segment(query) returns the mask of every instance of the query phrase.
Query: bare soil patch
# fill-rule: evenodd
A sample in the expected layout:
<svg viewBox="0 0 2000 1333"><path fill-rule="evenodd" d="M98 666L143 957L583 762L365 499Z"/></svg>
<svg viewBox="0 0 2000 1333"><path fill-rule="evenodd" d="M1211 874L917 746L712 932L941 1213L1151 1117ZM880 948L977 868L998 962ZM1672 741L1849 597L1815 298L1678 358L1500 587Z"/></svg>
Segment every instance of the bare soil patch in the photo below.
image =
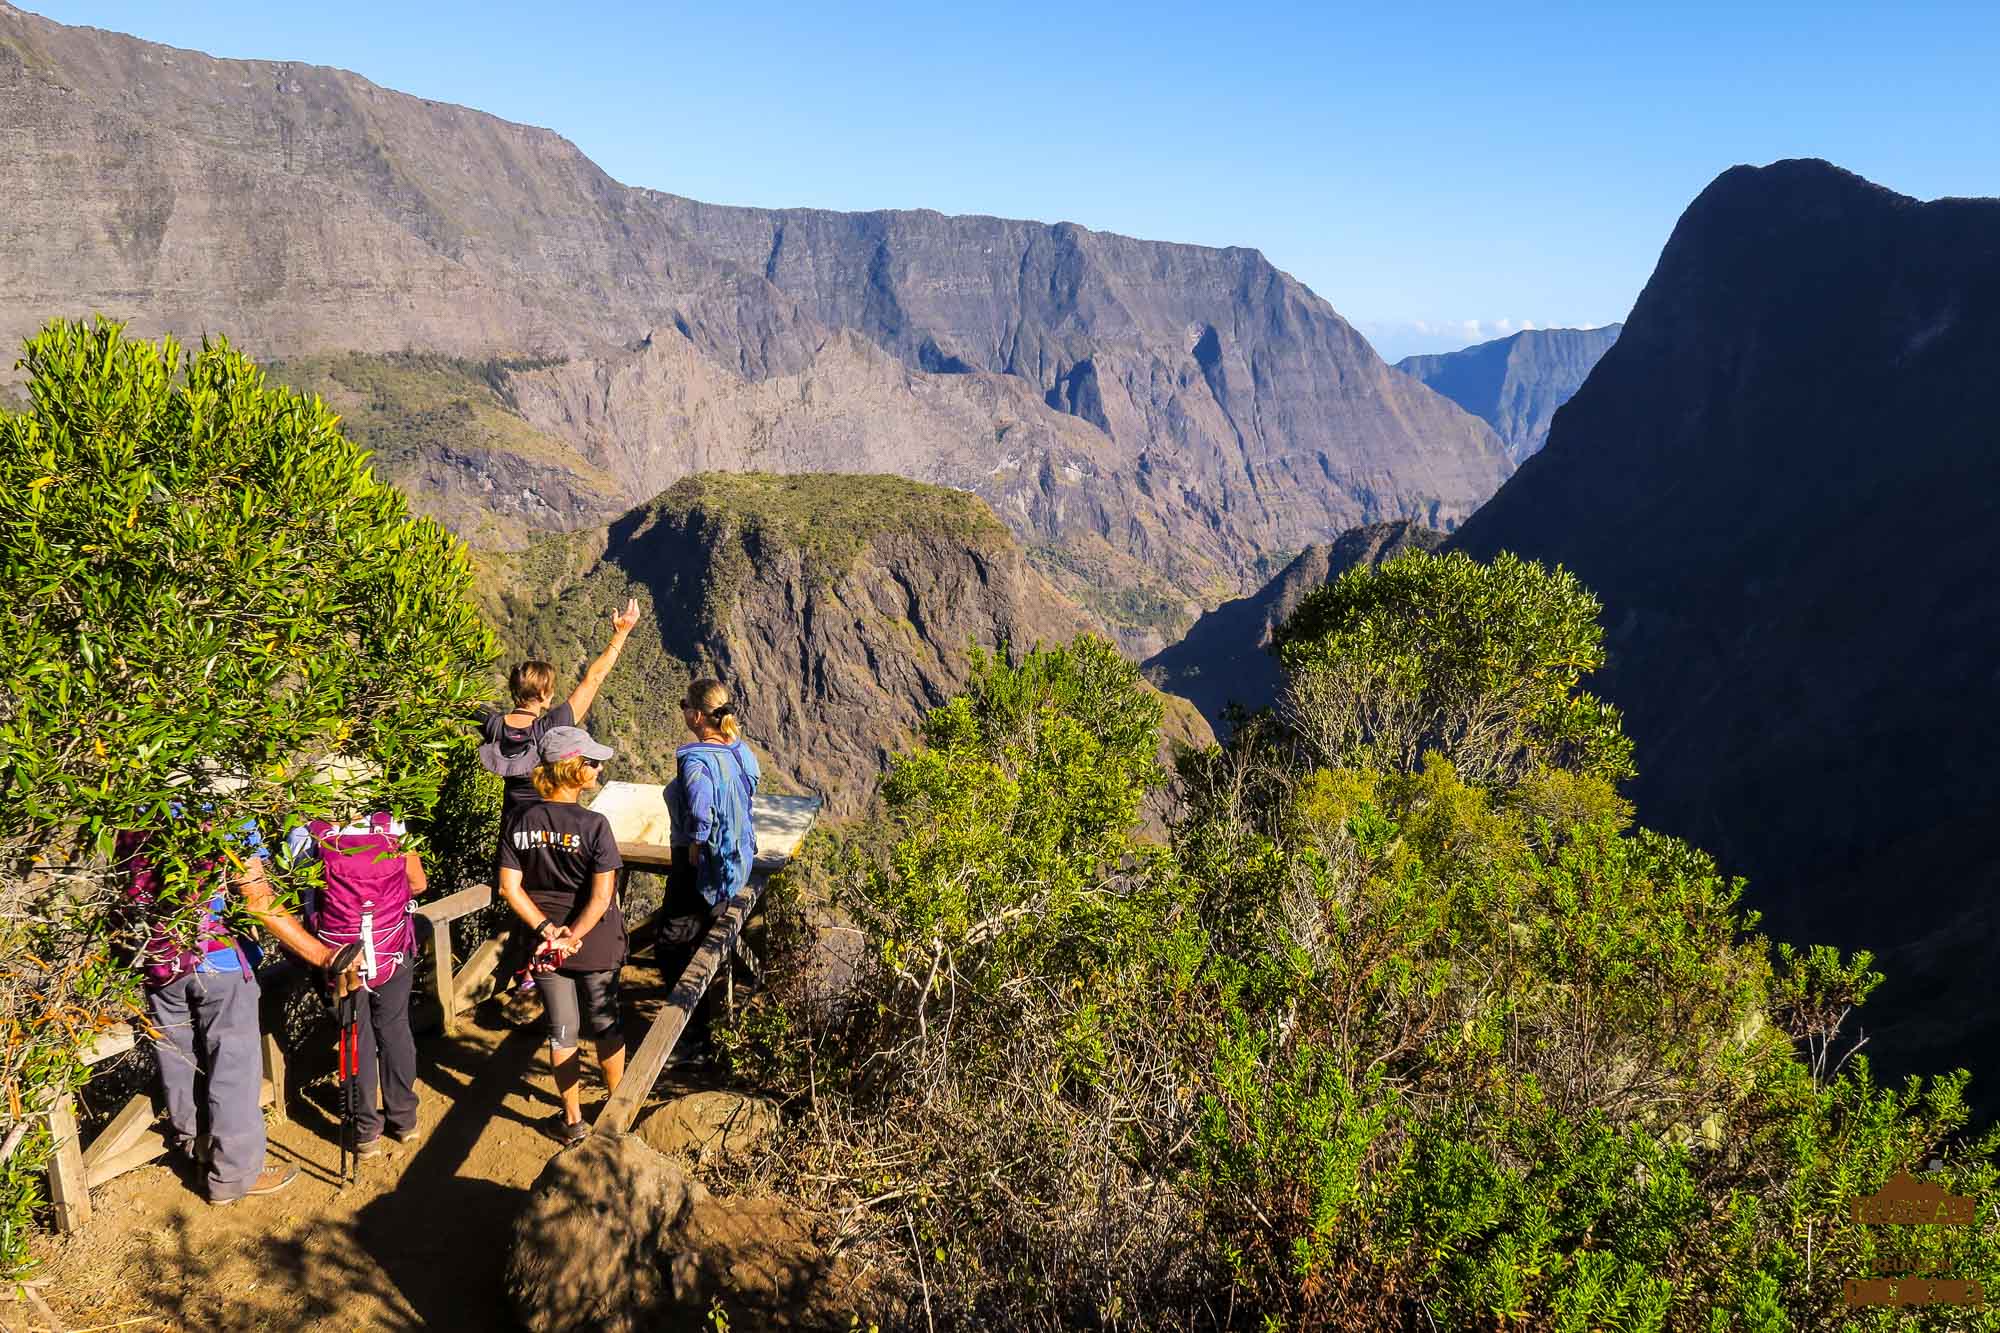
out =
<svg viewBox="0 0 2000 1333"><path fill-rule="evenodd" d="M454 1037L434 1036L419 1041L420 1141L362 1162L356 1182L338 1188L338 1128L330 1038L322 1073L295 1067L287 1123L272 1125L268 1161L300 1166L300 1180L278 1194L215 1209L166 1164L154 1164L121 1177L95 1192L96 1218L80 1235L39 1241L44 1298L71 1329L136 1320L129 1328L218 1331L301 1330L370 1333L415 1329L486 1330L513 1327L502 1282L511 1228L530 1186L559 1147L546 1128L558 1105L547 1075L540 1019L515 1028L494 1001L479 1009ZM635 1045L665 993L649 959L626 969L627 1040ZM662 1101L699 1087L668 1074L654 1093ZM605 1095L587 1052L586 1113ZM23 1306L0 1306L0 1316L19 1328Z"/></svg>

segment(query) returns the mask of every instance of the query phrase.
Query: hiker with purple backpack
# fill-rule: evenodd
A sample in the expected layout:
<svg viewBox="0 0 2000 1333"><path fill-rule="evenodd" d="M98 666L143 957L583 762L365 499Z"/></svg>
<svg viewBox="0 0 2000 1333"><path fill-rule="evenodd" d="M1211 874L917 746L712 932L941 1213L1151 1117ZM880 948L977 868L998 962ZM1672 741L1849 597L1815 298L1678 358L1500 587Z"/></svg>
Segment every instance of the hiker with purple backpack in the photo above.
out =
<svg viewBox="0 0 2000 1333"><path fill-rule="evenodd" d="M289 831L286 848L295 867L315 863L321 867L321 886L307 894L307 918L314 935L329 947L356 946L361 952L346 994L336 993L336 1006L351 1009L341 1035L341 1080L354 1082L355 1106L342 1131L353 1140L342 1145L360 1159L381 1153L385 1137L406 1145L419 1138L415 1043L408 1020L417 949L413 901L424 892L428 881L418 852L404 850L405 826L385 811L342 826L316 819Z"/></svg>
<svg viewBox="0 0 2000 1333"><path fill-rule="evenodd" d="M231 835L229 853L176 869L150 856L151 830L120 833L114 854L117 868L125 878L127 900L144 940L134 960L144 979L146 1008L154 1028L171 1151L203 1173L208 1202L218 1206L284 1189L297 1178L297 1167L265 1167L266 1136L260 1096L263 1073L256 943L233 933L224 920L232 895L285 949L324 973L343 971L351 956L318 940L277 901L265 869L266 847L254 822L247 821ZM194 899L207 888L194 938L182 938L162 918L165 906ZM194 882L185 886L173 882L183 874Z"/></svg>

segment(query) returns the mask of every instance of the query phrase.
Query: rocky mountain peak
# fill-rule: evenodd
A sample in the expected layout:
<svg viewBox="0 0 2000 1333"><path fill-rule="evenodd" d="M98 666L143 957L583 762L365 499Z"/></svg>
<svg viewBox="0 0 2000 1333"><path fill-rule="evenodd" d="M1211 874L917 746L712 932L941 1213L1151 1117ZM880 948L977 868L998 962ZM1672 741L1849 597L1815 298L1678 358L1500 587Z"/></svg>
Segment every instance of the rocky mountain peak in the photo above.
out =
<svg viewBox="0 0 2000 1333"><path fill-rule="evenodd" d="M1912 200L1819 161L1790 161L1724 172L1683 214L1622 334L1555 420L1547 445L1452 539L1480 558L1505 549L1568 568L1603 599L1610 663L1599 692L1624 710L1639 769L1635 792L1642 819L1716 851L1779 938L1875 950L1891 977L1871 1020L1896 1027L1897 1060L1935 1064L2000 1053L2000 1033L1981 985L1998 946L1987 906L2000 883L1978 830L2000 821L1984 758L2000 744L1993 663L2000 654L2000 599L1991 580L1991 535L2000 525L2000 453L1991 446L2000 400L2000 200Z"/></svg>
<svg viewBox="0 0 2000 1333"><path fill-rule="evenodd" d="M494 536L516 545L537 522L569 527L608 476L607 515L646 501L682 476L721 469L860 471L876 468L978 491L1024 542L1043 569L1116 625L1129 651L1153 651L1201 609L1251 584L1270 552L1296 550L1358 524L1406 517L1448 528L1472 512L1512 468L1486 424L1381 362L1332 306L1254 251L1145 241L1077 226L918 211L861 213L721 207L615 182L559 134L385 89L348 72L301 64L222 60L7 11L0 23L0 156L10 175L0 339L18 339L52 316L108 313L142 334L223 332L256 357L302 363L340 355L426 354L509 363L507 407L552 443L514 465L492 447L407 454L423 503L458 524L476 507L451 492L460 459L466 496L497 496L528 470L577 503L511 505ZM549 475L566 454L580 464L573 479ZM527 436L496 427L488 443Z"/></svg>
<svg viewBox="0 0 2000 1333"><path fill-rule="evenodd" d="M927 708L943 703L969 681L971 648L1016 652L1102 630L1096 620L1043 579L986 503L969 493L878 475L705 474L691 477L600 530L543 541L497 568L492 610L511 653L579 664L600 647L609 611L630 595L647 613L600 704L606 738L621 751L621 772L638 780L665 781L673 772L673 748L684 739L675 702L691 678L710 674L730 683L746 729L775 784L822 793L836 814L863 806L893 751L906 742ZM1171 733L1192 742L1209 738L1207 727L1184 701L1170 700Z"/></svg>

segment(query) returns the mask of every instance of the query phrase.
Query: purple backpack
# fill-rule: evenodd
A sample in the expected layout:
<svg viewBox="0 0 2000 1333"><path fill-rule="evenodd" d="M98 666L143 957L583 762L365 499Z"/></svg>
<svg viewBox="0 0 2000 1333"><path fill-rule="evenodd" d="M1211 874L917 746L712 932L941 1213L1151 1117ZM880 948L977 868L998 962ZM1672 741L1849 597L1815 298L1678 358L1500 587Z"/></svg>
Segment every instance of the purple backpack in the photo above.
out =
<svg viewBox="0 0 2000 1333"><path fill-rule="evenodd" d="M315 935L337 949L344 944L361 943L363 979L371 987L389 978L414 948L413 904L406 862L390 814L379 812L369 817L366 832L339 830L325 820L309 821L305 827L320 853L324 876L312 922Z"/></svg>
<svg viewBox="0 0 2000 1333"><path fill-rule="evenodd" d="M155 920L154 909L164 894L166 883L161 867L143 851L153 838L150 831L124 831L117 836L114 853L115 863L126 871L126 901L150 932L135 961L148 987L156 989L195 971L205 954L235 949L242 961L242 977L247 980L252 974L250 964L220 918L225 904L225 894L219 888L204 906L194 947ZM197 883L210 879L220 867L219 858L207 858L190 868Z"/></svg>

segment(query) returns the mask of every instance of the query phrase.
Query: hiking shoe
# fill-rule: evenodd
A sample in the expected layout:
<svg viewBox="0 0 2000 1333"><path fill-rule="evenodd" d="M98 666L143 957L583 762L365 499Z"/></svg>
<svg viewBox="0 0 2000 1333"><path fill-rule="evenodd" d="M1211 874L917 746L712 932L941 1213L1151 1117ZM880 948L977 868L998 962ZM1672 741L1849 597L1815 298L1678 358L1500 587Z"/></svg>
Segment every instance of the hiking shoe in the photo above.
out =
<svg viewBox="0 0 2000 1333"><path fill-rule="evenodd" d="M298 1167L278 1167L264 1170L255 1179L243 1195L220 1199L210 1198L210 1206L228 1206L239 1202L241 1198L272 1194L287 1188L297 1179L299 1172Z"/></svg>
<svg viewBox="0 0 2000 1333"><path fill-rule="evenodd" d="M406 1145L414 1144L420 1141L423 1133L417 1125L402 1129L391 1127L386 1130L386 1136L399 1144Z"/></svg>
<svg viewBox="0 0 2000 1333"><path fill-rule="evenodd" d="M550 1119L551 1134L566 1147L580 1143L587 1137L590 1131L587 1123L583 1121L569 1122L564 1119L563 1113L559 1110Z"/></svg>
<svg viewBox="0 0 2000 1333"><path fill-rule="evenodd" d="M185 1167L192 1168L205 1167L210 1161L213 1151L212 1137L206 1135L198 1135L191 1138L170 1138L167 1151Z"/></svg>
<svg viewBox="0 0 2000 1333"><path fill-rule="evenodd" d="M358 1158L370 1158L381 1155L385 1151L382 1136L378 1136L356 1143L353 1148L353 1154Z"/></svg>

